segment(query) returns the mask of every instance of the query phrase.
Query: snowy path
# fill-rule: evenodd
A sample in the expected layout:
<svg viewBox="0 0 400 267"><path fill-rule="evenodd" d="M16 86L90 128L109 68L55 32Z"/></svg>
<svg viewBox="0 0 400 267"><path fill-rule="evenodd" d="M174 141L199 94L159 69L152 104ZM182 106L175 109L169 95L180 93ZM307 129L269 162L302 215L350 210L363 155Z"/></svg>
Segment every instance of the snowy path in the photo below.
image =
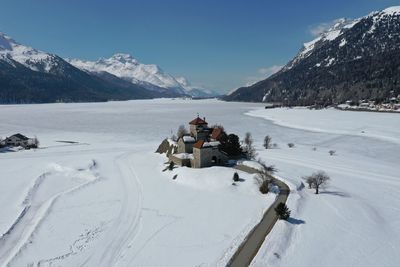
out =
<svg viewBox="0 0 400 267"><path fill-rule="evenodd" d="M30 239L50 211L54 203L62 196L76 190L97 180L98 176L95 171L96 167L94 162L86 169L76 170L59 166L54 166L54 170L45 173L38 177L33 185L28 192L22 204L24 208L16 220L10 228L4 235L0 237L0 266L7 266L26 244L30 242Z"/></svg>
<svg viewBox="0 0 400 267"><path fill-rule="evenodd" d="M248 235L245 240L226 266L233 267L249 266L256 254L257 254L265 239L274 226L278 219L274 209L276 208L279 203L286 203L290 190L288 186L283 182L275 178L274 179L274 183L280 188L279 194L276 198L273 204L268 208L259 224L256 225ZM246 166L242 166L245 167L240 169L238 165L238 169L248 172L256 174L257 170L250 170L253 169Z"/></svg>
<svg viewBox="0 0 400 267"><path fill-rule="evenodd" d="M133 152L129 152L121 155L114 159L114 164L118 171L118 175L116 175L121 189L121 208L118 216L114 221L111 227L112 229L104 239L105 243L101 245L99 249L94 251L84 262L99 266L118 266L118 261L126 256L126 252L130 247L131 242L133 242L140 229L140 223L142 208L142 187L133 168L129 157Z"/></svg>

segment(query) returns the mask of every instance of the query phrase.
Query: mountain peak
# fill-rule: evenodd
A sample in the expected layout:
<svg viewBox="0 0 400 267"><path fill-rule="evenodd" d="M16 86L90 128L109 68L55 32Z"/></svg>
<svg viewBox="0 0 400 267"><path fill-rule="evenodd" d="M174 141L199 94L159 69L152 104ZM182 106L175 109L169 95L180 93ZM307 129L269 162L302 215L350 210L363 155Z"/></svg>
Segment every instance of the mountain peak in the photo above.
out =
<svg viewBox="0 0 400 267"><path fill-rule="evenodd" d="M12 50L12 44L16 42L11 38L3 33L0 32L0 50Z"/></svg>
<svg viewBox="0 0 400 267"><path fill-rule="evenodd" d="M393 7L389 7L381 11L383 12L380 12L386 14L391 15L400 15L400 6L391 6Z"/></svg>
<svg viewBox="0 0 400 267"><path fill-rule="evenodd" d="M229 100L278 102L284 102L291 105L309 105L317 103L340 103L350 99L355 101L366 99L381 101L390 97L400 94L399 80L400 76L398 72L393 71L399 68L400 61L398 60L400 53L399 45L400 41L400 6L393 6L380 11L373 12L366 16L353 20L342 19L336 20L328 30L323 32L315 39L305 44L298 54L278 73L249 87L241 87L225 98Z"/></svg>
<svg viewBox="0 0 400 267"><path fill-rule="evenodd" d="M118 61L122 63L128 63L126 62L133 63L138 63L138 62L132 55L125 53L117 53L115 54L109 58L109 59Z"/></svg>

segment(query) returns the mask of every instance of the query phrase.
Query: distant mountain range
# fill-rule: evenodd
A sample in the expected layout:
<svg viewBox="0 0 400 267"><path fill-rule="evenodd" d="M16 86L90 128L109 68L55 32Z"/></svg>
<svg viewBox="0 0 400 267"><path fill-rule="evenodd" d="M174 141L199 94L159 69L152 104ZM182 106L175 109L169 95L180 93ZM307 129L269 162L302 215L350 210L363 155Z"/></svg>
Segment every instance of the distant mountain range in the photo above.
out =
<svg viewBox="0 0 400 267"><path fill-rule="evenodd" d="M331 28L312 41L304 44L300 52L277 73L266 79L247 87L243 87L236 90L224 97L225 100L232 101L267 102L278 102L288 105L304 105L341 103L347 100L358 100L365 99L381 101L392 96L400 95L400 7L391 7L382 11L374 12L364 17L353 20L341 19Z"/></svg>
<svg viewBox="0 0 400 267"><path fill-rule="evenodd" d="M142 64L128 54L117 54L108 59L101 59L97 61L85 61L77 59L64 59L56 55L48 53L20 44L4 34L0 32L0 103L38 103L61 102L84 102L118 100L143 99L162 97L179 97L183 96L204 97L216 96L215 92L201 88L194 87L183 77L176 78L166 73L159 66Z"/></svg>

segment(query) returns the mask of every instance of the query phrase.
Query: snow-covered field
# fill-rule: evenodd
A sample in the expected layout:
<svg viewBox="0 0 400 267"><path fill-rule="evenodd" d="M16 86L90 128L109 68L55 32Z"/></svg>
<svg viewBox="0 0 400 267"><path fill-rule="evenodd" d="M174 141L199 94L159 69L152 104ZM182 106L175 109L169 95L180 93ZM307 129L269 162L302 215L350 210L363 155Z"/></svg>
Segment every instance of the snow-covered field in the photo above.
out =
<svg viewBox="0 0 400 267"><path fill-rule="evenodd" d="M284 144L279 143L280 148L260 152L260 156L279 169L278 175L287 181L292 190L288 202L294 220L290 223L279 221L270 234L253 262L252 266L398 266L400 262L400 190L400 118L399 114L340 111L334 109L314 111L301 108L300 109L251 110L248 115L266 119L284 127L272 126L271 130L266 130L275 141L293 142L296 146L291 149ZM315 195L312 190L301 188L301 177L317 170L325 170L331 177L330 185L319 195ZM336 155L330 156L328 150L336 150Z"/></svg>
<svg viewBox="0 0 400 267"><path fill-rule="evenodd" d="M204 264L211 266L224 265L248 232L260 219L263 213L274 200L274 195L262 196L255 185L253 176L239 171L242 181L232 186L233 169L219 167L197 170L183 168L162 172L166 158L154 152L163 139L181 124L187 124L199 112L213 122L223 122L225 115L234 111L240 114L247 109L214 101L153 100L147 101L113 102L107 103L0 106L0 137L19 132L31 136L37 136L41 142L41 149L16 152L0 153L0 201L2 209L0 215L0 266L25 266L30 264L44 266L192 266ZM172 179L176 173L178 178Z"/></svg>
<svg viewBox="0 0 400 267"><path fill-rule="evenodd" d="M0 137L18 132L39 138L42 149L5 153L0 153L0 265L23 266L30 264L46 266L223 266L247 233L257 222L274 198L273 194L262 196L258 192L251 175L239 172L244 181L232 186L233 169L219 167L197 170L183 168L162 172L164 157L154 153L159 143L180 125L189 121L199 113L211 123L222 123L227 130L243 137L246 130L252 133L260 156L269 164L274 164L280 172L276 173L293 188L288 203L293 212L290 222L280 222L275 226L254 262L253 266L396 266L400 261L399 249L400 237L400 177L398 167L400 160L400 117L396 114L382 114L329 110L319 111L274 109L266 111L261 104L228 103L211 100L165 100L137 101L81 104L61 104L0 106ZM321 169L332 176L331 186L317 196L307 189L297 190L301 182L300 177ZM267 133L277 145L277 149L266 150L262 149L262 139ZM292 141L296 146L290 149L285 145ZM335 157L328 154L330 149L336 150ZM78 143L56 142L73 141Z"/></svg>

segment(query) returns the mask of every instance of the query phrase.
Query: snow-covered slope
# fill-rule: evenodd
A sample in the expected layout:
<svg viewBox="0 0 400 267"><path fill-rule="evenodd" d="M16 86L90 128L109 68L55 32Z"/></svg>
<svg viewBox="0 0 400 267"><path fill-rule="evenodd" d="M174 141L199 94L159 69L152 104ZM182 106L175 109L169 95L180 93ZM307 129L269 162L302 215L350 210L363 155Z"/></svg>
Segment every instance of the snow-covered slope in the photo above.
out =
<svg viewBox="0 0 400 267"><path fill-rule="evenodd" d="M189 94L187 95L197 96L198 93L207 94L207 92L201 88L195 88L190 85L185 78L176 78L162 70L158 65L152 64L143 64L129 54L118 53L109 58L102 58L96 61L88 61L77 59L67 59L71 64L83 70L91 72L107 72L121 78L129 81L135 84L139 84L146 87L151 90L157 90L157 88L167 88L183 95ZM196 95L192 94L192 90ZM198 89L195 91L192 89Z"/></svg>
<svg viewBox="0 0 400 267"><path fill-rule="evenodd" d="M12 60L17 62L34 71L50 73L58 67L60 62L60 58L55 55L49 54L24 45L20 44L8 36L0 32L0 59L12 64Z"/></svg>
<svg viewBox="0 0 400 267"><path fill-rule="evenodd" d="M359 23L365 23L373 21L362 35L362 39L366 39L367 35L374 35L375 30L378 28L389 28L391 24L398 24L398 17L400 14L400 6L394 6L380 11L375 11L364 17L356 19L350 19L342 18L335 21L336 23L329 29L321 33L318 37L311 41L304 44L298 55L285 66L282 70L285 71L290 69L315 52L319 48L331 42L335 41L343 35L347 31ZM317 67L322 65L329 66L336 60L333 57L317 65ZM339 45L340 48L344 47L348 42L345 38L341 38ZM385 50L384 45L381 50Z"/></svg>
<svg viewBox="0 0 400 267"><path fill-rule="evenodd" d="M224 98L231 101L247 101L282 102L286 105L326 105L338 103L342 103L347 100L358 101L364 99L384 101L400 94L400 74L397 70L400 65L400 5L375 12L356 20L338 19L334 25L315 39L304 44L299 53L278 72L266 79L250 86L240 88Z"/></svg>
<svg viewBox="0 0 400 267"><path fill-rule="evenodd" d="M330 42L342 35L344 31L353 27L360 19L351 20L344 18L336 20L336 23L330 28L326 31L322 33L318 37L313 40L303 44L303 48L300 51L298 55L285 66L282 68L282 72L290 69L312 54L315 50L315 49L319 47L326 42ZM341 43L343 47L343 45L345 44Z"/></svg>

